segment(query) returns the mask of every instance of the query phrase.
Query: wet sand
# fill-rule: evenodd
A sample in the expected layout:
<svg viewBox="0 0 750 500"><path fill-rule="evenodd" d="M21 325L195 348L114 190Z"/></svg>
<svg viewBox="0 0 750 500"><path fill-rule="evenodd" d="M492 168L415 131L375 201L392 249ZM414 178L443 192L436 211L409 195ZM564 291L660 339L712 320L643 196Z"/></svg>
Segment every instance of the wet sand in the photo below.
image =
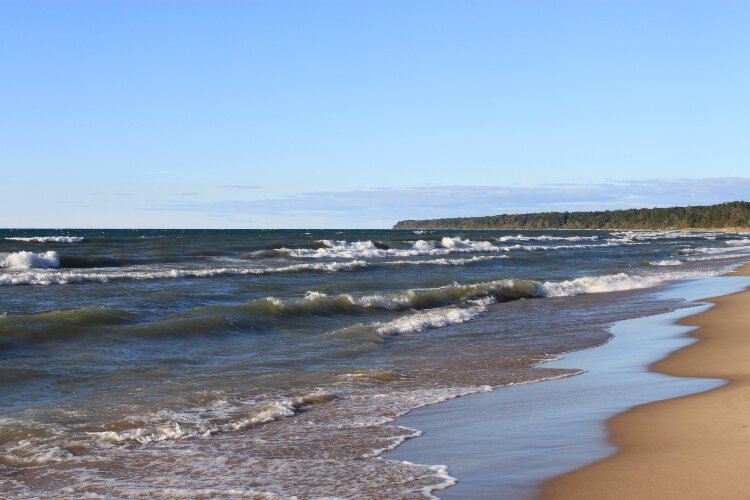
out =
<svg viewBox="0 0 750 500"><path fill-rule="evenodd" d="M650 366L653 372L682 377L707 377L724 379L729 383L707 392L641 405L612 418L607 423L611 443L619 448L619 452L611 457L556 478L544 486L543 497L555 499L577 499L642 498L646 499L696 498L729 499L750 498L750 289L741 292L704 300L716 305L709 310L683 319L679 324L698 327L690 335L700 340L675 352ZM746 265L734 275L750 276L750 265Z"/></svg>
<svg viewBox="0 0 750 500"><path fill-rule="evenodd" d="M605 423L608 419L637 405L712 389L723 384L722 380L702 378L680 378L649 371L649 366L674 351L696 341L686 335L695 328L674 323L678 320L707 309L708 304L662 314L622 321L612 327L613 339L600 347L565 354L562 360L545 365L554 368L575 368L587 370L582 375L539 383L502 388L419 409L397 420L397 424L424 431L422 437L408 441L383 457L422 463L447 465L449 474L459 482L454 486L435 494L443 499L539 498L543 484L552 478L616 453L617 449L609 443ZM706 294L719 295L734 293L750 285L748 277L715 277L672 284L663 289L653 291L654 299L684 299L693 302Z"/></svg>

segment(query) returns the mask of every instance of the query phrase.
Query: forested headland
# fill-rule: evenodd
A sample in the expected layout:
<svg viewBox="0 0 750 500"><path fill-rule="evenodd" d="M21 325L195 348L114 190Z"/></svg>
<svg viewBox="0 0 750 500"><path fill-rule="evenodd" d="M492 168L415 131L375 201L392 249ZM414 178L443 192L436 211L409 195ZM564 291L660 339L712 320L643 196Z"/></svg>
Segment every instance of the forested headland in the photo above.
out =
<svg viewBox="0 0 750 500"><path fill-rule="evenodd" d="M707 228L750 228L750 202L736 201L714 205L678 207L576 212L552 212L496 215L491 216L411 220L399 221L393 229L428 230L477 230L510 229L528 230L543 229L674 229Z"/></svg>

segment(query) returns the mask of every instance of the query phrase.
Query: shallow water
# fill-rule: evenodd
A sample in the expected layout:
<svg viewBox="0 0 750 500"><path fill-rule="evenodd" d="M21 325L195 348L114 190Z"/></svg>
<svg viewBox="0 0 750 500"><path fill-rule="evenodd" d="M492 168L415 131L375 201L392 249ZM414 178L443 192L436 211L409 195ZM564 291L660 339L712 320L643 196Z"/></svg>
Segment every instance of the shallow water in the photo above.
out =
<svg viewBox="0 0 750 500"><path fill-rule="evenodd" d="M746 235L734 233L525 231L465 232L355 231L14 231L0 230L0 487L11 495L99 493L123 497L139 495L200 496L420 496L451 481L443 468L374 458L415 433L391 424L393 418L417 407L498 386L575 374L578 369L538 364L562 352L598 345L609 338L608 325L617 320L669 311L685 303L674 298L654 298L650 287L688 278L715 274L746 258L750 243Z"/></svg>
<svg viewBox="0 0 750 500"><path fill-rule="evenodd" d="M722 385L722 380L699 378L679 378L648 371L648 366L673 351L696 340L685 335L695 328L674 324L678 319L704 311L707 303L676 311L618 322L612 328L613 340L600 347L565 354L561 360L549 363L549 367L586 369L583 375L536 384L522 385L460 399L442 405L423 408L397 420L398 424L419 429L424 435L385 455L389 460L438 461L449 466L449 473L459 481L455 487L438 493L442 499L538 498L542 482L613 454L617 449L609 443L605 420L638 404L709 390ZM694 300L737 292L750 285L750 277L711 277L661 287L652 294L654 299L679 299Z"/></svg>

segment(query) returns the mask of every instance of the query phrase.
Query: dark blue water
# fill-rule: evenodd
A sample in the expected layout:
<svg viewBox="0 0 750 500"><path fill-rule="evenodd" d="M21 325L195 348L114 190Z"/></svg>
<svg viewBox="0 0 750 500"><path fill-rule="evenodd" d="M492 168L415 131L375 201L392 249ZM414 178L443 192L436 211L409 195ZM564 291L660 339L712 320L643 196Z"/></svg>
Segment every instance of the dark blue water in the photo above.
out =
<svg viewBox="0 0 750 500"><path fill-rule="evenodd" d="M537 363L565 351L596 345L607 339L606 326L619 319L668 310L680 305L672 301L655 301L641 291L676 280L713 274L747 257L748 236L734 233L562 231L426 232L401 231L100 231L4 230L0 234L0 487L14 496L33 496L42 491L71 496L105 492L114 496L151 495L170 487L173 496L270 494L313 496L416 496L445 480L442 469L373 458L383 449L393 446L414 432L387 424L392 418L416 407L491 387L576 373L573 369L547 369Z"/></svg>

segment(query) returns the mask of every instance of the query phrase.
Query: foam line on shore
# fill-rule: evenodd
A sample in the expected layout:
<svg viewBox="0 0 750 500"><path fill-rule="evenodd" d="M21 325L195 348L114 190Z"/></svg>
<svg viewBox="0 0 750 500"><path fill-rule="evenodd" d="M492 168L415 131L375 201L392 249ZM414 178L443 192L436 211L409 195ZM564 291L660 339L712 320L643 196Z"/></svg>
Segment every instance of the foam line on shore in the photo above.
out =
<svg viewBox="0 0 750 500"><path fill-rule="evenodd" d="M544 497L557 499L634 498L744 498L747 494L747 453L750 437L747 433L747 422L750 418L750 401L746 396L750 386L750 371L747 364L750 354L750 314L747 305L750 300L750 287L740 292L703 300L714 305L710 309L682 319L677 324L696 327L689 335L698 341L673 352L650 367L650 371L678 377L709 377L726 381L722 386L705 392L650 403L632 408L607 421L611 442L621 450L611 457L555 478L545 486ZM750 263L729 275L750 276Z"/></svg>
<svg viewBox="0 0 750 500"><path fill-rule="evenodd" d="M536 498L537 486L554 476L612 453L600 424L610 416L647 401L691 393L715 387L717 382L711 379L678 379L649 373L646 364L685 344L684 327L670 326L675 319L691 314L690 309L679 309L669 313L622 321L613 325L611 341L597 347L578 350L552 360L552 369L583 367L592 372L580 377L562 376L566 380L547 384L530 384L525 388L512 391L502 390L417 412L397 422L429 434L388 454L388 458L447 464L451 475L458 479L458 486L441 493L442 498L500 497L507 498ZM739 288L737 282L712 277L701 280L679 283L656 293L662 298L697 300L696 285L705 291L706 284L715 293L733 293ZM519 411L527 416L528 422L506 425ZM553 414L540 401L557 401ZM467 453L483 457L481 461L467 459Z"/></svg>

